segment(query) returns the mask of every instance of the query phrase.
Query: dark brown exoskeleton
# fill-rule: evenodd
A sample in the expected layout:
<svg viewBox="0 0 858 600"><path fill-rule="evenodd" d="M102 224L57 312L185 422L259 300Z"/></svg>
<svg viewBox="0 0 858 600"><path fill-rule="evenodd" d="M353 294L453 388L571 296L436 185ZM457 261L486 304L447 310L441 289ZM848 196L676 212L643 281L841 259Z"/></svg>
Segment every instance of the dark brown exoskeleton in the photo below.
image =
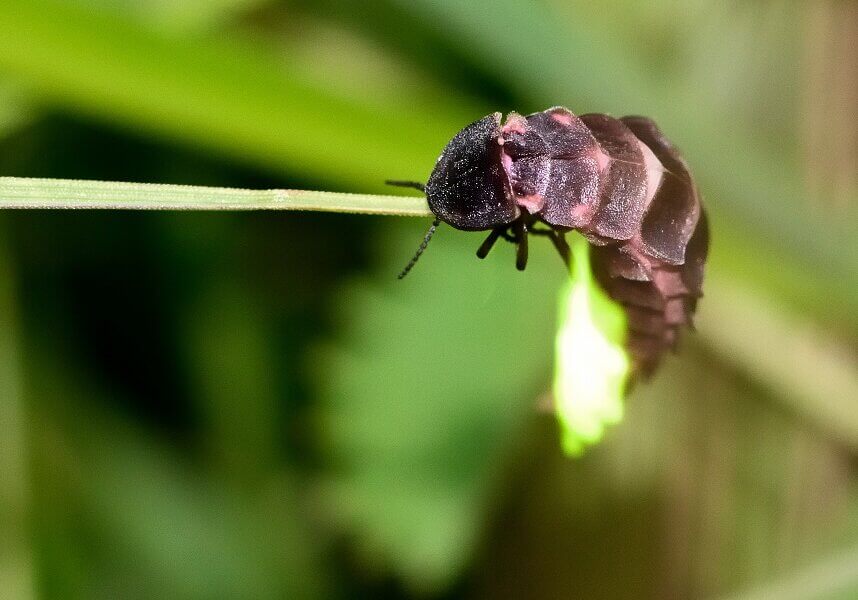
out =
<svg viewBox="0 0 858 600"><path fill-rule="evenodd" d="M578 116L559 106L524 117L512 112L502 125L500 112L484 117L461 130L444 149L427 183L389 182L422 189L436 218L414 257L400 275L400 279L410 272L441 220L460 230L491 230L476 254L483 259L501 236L517 245L516 267L522 271L527 264L528 233L548 237L568 266L570 250L563 236L572 229L580 232L594 245L593 266L597 279L611 297L625 306L629 317L629 349L640 371L653 370L665 350L674 347L680 326L690 325L701 290L709 235L697 188L682 157L651 120L644 117L614 118L600 113Z"/></svg>

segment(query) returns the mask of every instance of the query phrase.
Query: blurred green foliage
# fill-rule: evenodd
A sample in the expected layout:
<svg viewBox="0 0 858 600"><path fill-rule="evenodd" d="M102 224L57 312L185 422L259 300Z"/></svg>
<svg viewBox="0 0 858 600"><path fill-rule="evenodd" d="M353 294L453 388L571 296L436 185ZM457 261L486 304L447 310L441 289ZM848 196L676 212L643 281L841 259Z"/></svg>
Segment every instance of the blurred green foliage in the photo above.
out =
<svg viewBox="0 0 858 600"><path fill-rule="evenodd" d="M451 0L108 2L104 0L5 0L0 7L0 174L221 185L381 191L384 178L425 179L442 145L464 124L493 110L529 112L562 103L574 112L648 113L683 148L701 183L714 226L710 275L696 336L628 401L628 414L601 445L576 462L562 457L552 419L535 409L550 387L556 294L565 276L550 248L537 246L527 273L514 273L509 247L480 264L472 256L480 239L446 228L405 282L394 281L426 227L420 220L315 214L13 213L0 220L0 583L0 597L246 598L313 597L715 597L727 594L806 598L853 597L858 591L853 559L858 543L857 205L835 206L805 193L804 145L806 47L824 42L804 25L824 3L613 2Z"/></svg>

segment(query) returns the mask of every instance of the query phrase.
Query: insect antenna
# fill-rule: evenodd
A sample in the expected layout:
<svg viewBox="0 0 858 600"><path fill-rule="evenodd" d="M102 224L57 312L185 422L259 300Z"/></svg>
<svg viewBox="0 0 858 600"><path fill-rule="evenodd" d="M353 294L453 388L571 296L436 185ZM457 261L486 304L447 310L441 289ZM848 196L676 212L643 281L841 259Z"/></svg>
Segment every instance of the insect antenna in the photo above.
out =
<svg viewBox="0 0 858 600"><path fill-rule="evenodd" d="M440 223L440 220L436 218L432 223L424 237L415 254L398 276L398 279L403 279L410 271L414 266L428 245L432 237Z"/></svg>
<svg viewBox="0 0 858 600"><path fill-rule="evenodd" d="M400 180L386 180L385 183L387 185L399 187L413 188L425 193L425 184L418 182L414 181Z"/></svg>

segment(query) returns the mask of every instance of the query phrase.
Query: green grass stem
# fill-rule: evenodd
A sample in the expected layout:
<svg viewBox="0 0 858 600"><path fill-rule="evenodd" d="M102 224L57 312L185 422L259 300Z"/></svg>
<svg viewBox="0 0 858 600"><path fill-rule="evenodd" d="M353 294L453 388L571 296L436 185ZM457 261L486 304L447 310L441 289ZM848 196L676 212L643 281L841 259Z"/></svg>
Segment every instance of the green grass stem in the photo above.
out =
<svg viewBox="0 0 858 600"><path fill-rule="evenodd" d="M77 180L0 177L0 209L115 209L138 210L302 210L406 216L427 216L431 214L424 198L416 196L399 196L282 189L259 190L195 186Z"/></svg>

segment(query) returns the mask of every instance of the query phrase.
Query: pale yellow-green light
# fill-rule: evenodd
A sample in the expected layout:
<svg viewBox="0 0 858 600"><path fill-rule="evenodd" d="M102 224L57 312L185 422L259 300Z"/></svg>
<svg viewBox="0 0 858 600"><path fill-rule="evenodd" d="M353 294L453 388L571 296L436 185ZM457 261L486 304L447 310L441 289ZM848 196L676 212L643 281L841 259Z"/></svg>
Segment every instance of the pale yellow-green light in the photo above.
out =
<svg viewBox="0 0 858 600"><path fill-rule="evenodd" d="M570 281L561 290L559 301L559 327L556 340L555 355L554 403L561 430L561 445L567 454L578 456L582 454L585 446L596 443L602 438L605 426L619 422L623 415L623 400L631 365L625 346L627 322L623 309L606 295L593 279L589 257L589 245L583 237L576 236L572 245L573 258Z"/></svg>

